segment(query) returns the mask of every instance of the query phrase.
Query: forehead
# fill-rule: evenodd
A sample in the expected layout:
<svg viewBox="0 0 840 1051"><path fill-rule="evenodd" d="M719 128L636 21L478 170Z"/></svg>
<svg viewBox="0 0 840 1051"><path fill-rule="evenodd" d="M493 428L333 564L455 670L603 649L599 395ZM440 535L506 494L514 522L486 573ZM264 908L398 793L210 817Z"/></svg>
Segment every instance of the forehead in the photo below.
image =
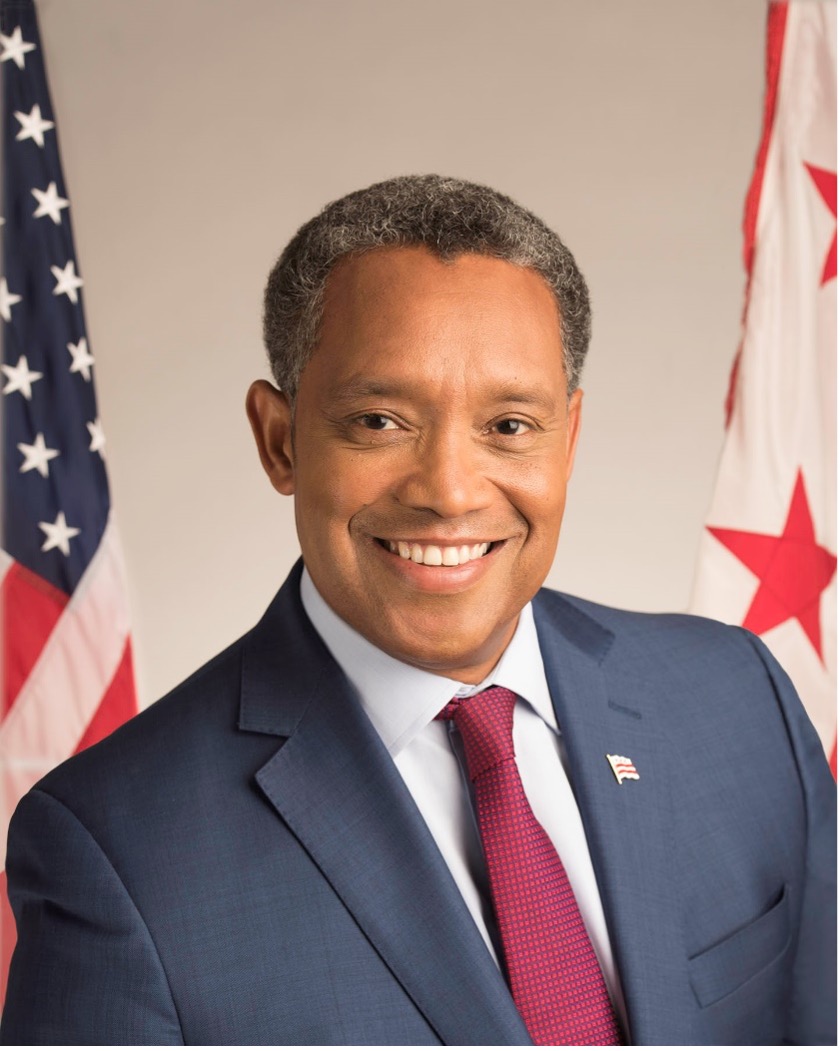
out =
<svg viewBox="0 0 840 1051"><path fill-rule="evenodd" d="M563 351L557 301L545 280L533 270L485 255L464 254L446 262L422 246L378 249L342 260L333 270L326 285L323 316L314 357L340 347L344 355L376 346L396 353L410 343L416 350L448 347L453 356L456 349L481 355L526 354L529 347L545 350L562 365Z"/></svg>
<svg viewBox="0 0 840 1051"><path fill-rule="evenodd" d="M440 408L470 404L476 407L506 400L543 398L558 406L566 394L561 331L555 298L544 279L532 270L487 256L467 253L445 262L423 247L382 248L341 261L329 278L319 336L311 358L302 372L298 395L299 408L345 404L351 392L394 396Z"/></svg>

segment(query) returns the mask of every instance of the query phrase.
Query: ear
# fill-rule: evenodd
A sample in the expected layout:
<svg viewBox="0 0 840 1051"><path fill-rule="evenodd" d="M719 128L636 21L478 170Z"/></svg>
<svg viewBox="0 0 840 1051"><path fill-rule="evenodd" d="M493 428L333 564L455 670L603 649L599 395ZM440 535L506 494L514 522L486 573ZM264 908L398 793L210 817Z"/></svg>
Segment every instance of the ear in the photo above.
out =
<svg viewBox="0 0 840 1051"><path fill-rule="evenodd" d="M567 412L566 457L566 480L571 479L581 422L581 411L583 396L583 391L578 388L572 395L569 401Z"/></svg>
<svg viewBox="0 0 840 1051"><path fill-rule="evenodd" d="M295 487L295 479L292 434L292 411L288 396L264 380L257 380L250 386L246 399L246 411L256 443L262 465L275 489L285 495L293 495Z"/></svg>

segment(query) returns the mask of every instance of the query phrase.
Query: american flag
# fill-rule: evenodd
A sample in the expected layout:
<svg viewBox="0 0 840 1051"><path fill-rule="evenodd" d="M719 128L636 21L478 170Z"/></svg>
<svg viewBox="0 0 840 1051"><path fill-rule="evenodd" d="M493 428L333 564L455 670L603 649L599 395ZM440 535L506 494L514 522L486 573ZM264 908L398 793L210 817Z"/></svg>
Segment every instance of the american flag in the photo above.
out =
<svg viewBox="0 0 840 1051"><path fill-rule="evenodd" d="M94 358L85 327L81 273L73 242L70 204L61 169L57 137L33 0L0 0L0 69L2 73L2 171L0 311L3 477L0 565L0 623L2 630L0 737L0 860L5 858L6 826L19 799L41 776L63 759L100 739L137 710L121 556L111 513L102 431L94 390ZM0 881L0 944L3 985L15 934L2 874Z"/></svg>

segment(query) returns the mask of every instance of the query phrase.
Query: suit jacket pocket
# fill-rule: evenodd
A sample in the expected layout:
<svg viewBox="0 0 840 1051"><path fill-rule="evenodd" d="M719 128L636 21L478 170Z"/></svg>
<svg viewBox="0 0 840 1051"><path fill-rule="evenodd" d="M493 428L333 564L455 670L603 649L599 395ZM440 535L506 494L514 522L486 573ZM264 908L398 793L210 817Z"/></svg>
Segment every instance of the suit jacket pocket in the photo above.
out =
<svg viewBox="0 0 840 1051"><path fill-rule="evenodd" d="M718 943L689 959L690 978L697 1000L702 1007L707 1007L733 992L775 961L785 950L790 939L789 892L785 884L779 898L770 909Z"/></svg>

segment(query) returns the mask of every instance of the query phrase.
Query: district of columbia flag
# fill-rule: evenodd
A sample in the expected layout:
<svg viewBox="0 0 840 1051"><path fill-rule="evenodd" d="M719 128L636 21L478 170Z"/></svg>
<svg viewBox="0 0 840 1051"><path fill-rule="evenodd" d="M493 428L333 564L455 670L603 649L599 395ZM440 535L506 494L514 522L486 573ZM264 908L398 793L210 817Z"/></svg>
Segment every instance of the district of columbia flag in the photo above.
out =
<svg viewBox="0 0 840 1051"><path fill-rule="evenodd" d="M2 455L2 531L0 535L0 684L0 869L5 867L6 834L11 814L22 795L56 764L105 735L137 710L122 562L111 511L105 463L105 441L95 396L95 348L88 339L83 312L83 276L72 238L70 201L61 170L54 113L49 95L33 0L0 0L0 74L2 78L2 161L0 306ZM0 943L3 993L15 932L3 872L0 878Z"/></svg>
<svg viewBox="0 0 840 1051"><path fill-rule="evenodd" d="M727 404L727 429L717 481L699 552L690 611L744 626L762 637L795 684L836 772L836 327L837 257L836 127L836 6L827 2L771 3L768 10L766 91L763 130L744 215L744 254L747 282L741 347L734 365Z"/></svg>

